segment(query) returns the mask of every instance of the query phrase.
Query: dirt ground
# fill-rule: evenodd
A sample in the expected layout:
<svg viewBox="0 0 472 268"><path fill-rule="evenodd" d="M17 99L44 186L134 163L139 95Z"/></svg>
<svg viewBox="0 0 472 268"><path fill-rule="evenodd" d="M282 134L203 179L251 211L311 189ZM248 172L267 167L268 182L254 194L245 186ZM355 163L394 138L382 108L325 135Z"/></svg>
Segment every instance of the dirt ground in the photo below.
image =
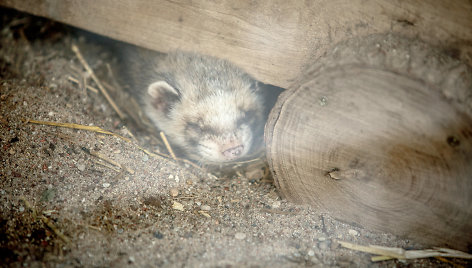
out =
<svg viewBox="0 0 472 268"><path fill-rule="evenodd" d="M441 260L433 258L407 261L392 260L375 263L370 260L370 255L343 248L338 241L347 241L362 245L371 244L409 249L423 249L422 245L390 234L378 233L340 222L311 208L295 205L280 199L274 186L268 178L243 172L230 175L211 174L204 169L157 155L146 154L141 148L152 152L165 150L157 145L146 133L133 132L133 137L102 95L87 89L81 82L85 72L71 48L72 43L85 48L93 69L107 63L107 49L70 28L45 20L0 8L1 20L0 51L0 262L3 267L119 267L125 266L148 267L162 266L215 267L293 267L306 266L375 267L464 267L472 265L470 261L457 259ZM127 141L115 136L89 131L32 123L26 120L35 120L96 126L131 139ZM72 82L69 77L78 79L79 83Z"/></svg>

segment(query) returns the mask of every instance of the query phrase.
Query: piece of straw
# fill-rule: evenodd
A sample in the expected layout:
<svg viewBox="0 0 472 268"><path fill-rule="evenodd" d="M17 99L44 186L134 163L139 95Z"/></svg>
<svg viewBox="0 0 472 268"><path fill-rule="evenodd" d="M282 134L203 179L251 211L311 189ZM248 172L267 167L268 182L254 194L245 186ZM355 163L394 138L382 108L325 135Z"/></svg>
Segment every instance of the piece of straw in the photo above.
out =
<svg viewBox="0 0 472 268"><path fill-rule="evenodd" d="M131 140L127 138L122 136L103 129L99 127L95 126L89 126L71 123L64 123L58 122L44 121L28 119L25 119L26 123L30 123L37 124L46 125L76 129L85 130L100 133L114 136L119 138L128 142L131 142Z"/></svg>
<svg viewBox="0 0 472 268"><path fill-rule="evenodd" d="M72 82L80 85L80 82L75 78L71 76L68 76L68 80ZM94 93L96 93L97 95L98 91L96 88L95 88L89 85L86 85L86 88Z"/></svg>
<svg viewBox="0 0 472 268"><path fill-rule="evenodd" d="M133 174L136 172L132 169L128 168L117 162L97 152L91 151L89 153L94 156L99 158L119 168L126 170L128 173Z"/></svg>
<svg viewBox="0 0 472 268"><path fill-rule="evenodd" d="M74 44L72 44L72 49L83 66L89 74L96 84L101 92L105 97L112 107L117 113L122 120L126 117L116 104L102 85L101 83L91 68L85 60L80 52L79 48Z"/></svg>
<svg viewBox="0 0 472 268"><path fill-rule="evenodd" d="M373 262L381 261L393 259L413 259L435 257L446 257L457 258L472 259L472 255L461 251L451 249L443 248L437 248L422 250L406 250L401 248L378 246L374 245L364 246L354 244L347 242L342 241L338 241L343 247L358 251L379 255L371 258Z"/></svg>
<svg viewBox="0 0 472 268"><path fill-rule="evenodd" d="M164 143L172 158L177 161L177 159L167 139L164 133L164 131L163 133L161 130L160 135Z"/></svg>
<svg viewBox="0 0 472 268"><path fill-rule="evenodd" d="M41 216L40 218L42 222L56 234L56 236L63 240L64 242L68 244L70 243L70 239L57 229L57 228L46 216L42 215ZM33 217L36 221L37 213L36 211L26 199L25 197L21 197L20 200L22 200L26 207L32 212L33 216Z"/></svg>

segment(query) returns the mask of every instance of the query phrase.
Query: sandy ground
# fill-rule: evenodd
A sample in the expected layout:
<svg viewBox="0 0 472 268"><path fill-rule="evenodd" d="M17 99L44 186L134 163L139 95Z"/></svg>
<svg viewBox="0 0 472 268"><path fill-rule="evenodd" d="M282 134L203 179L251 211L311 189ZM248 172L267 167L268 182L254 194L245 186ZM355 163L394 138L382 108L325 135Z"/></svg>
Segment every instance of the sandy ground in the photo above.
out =
<svg viewBox="0 0 472 268"><path fill-rule="evenodd" d="M2 266L21 267L120 267L124 266L151 267L159 266L218 267L244 266L259 267L337 266L344 267L440 267L471 266L471 262L455 259L446 262L434 258L408 261L391 260L377 263L371 262L370 255L342 248L339 240L364 245L372 244L409 249L424 248L415 242L345 224L309 208L295 205L280 199L270 179L247 175L213 175L202 169L164 157L145 154L141 146L150 151L160 150L147 133L138 133L133 138L103 97L68 80L69 75L81 79L84 70L71 49L73 43L88 48L86 54L93 56L92 68L104 64L106 49L97 45L87 45L88 39L70 33L70 29L47 21L1 9L0 60L0 262ZM96 126L131 139L127 141L114 136L83 130L29 123L27 119ZM123 167L111 164L103 159L110 159Z"/></svg>

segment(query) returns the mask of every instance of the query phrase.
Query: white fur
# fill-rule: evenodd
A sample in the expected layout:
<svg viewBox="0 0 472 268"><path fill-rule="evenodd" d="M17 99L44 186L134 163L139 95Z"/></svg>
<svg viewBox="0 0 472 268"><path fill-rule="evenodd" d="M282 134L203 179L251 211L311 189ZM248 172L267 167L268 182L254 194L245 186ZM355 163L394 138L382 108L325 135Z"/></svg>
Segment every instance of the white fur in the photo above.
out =
<svg viewBox="0 0 472 268"><path fill-rule="evenodd" d="M252 147L254 130L248 124L253 120L259 123L262 119L263 104L261 98L254 89L254 81L238 68L225 61L209 57L188 53L173 53L153 65L155 69L156 77L152 78L147 89L147 97L143 97L144 111L151 120L157 127L165 132L171 143L184 149L189 157L200 162L227 162L243 157L248 154ZM170 104L168 114L164 114L161 109L153 108L153 99L159 98L165 90L178 95L180 99ZM247 118L249 122L238 125L238 121L243 117L245 112L250 110L255 118ZM189 127L189 123L203 127L201 132ZM170 84L162 79L168 78L169 74L172 75ZM160 72L167 76L159 76ZM228 153L227 149L235 154ZM260 122L257 127L262 127ZM239 148L234 150L230 148Z"/></svg>

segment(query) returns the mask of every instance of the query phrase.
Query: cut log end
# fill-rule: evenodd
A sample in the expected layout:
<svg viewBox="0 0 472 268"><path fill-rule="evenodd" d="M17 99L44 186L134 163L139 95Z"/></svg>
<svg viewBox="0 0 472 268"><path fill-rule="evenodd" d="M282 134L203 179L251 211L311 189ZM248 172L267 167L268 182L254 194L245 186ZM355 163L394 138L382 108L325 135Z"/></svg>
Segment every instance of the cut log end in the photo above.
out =
<svg viewBox="0 0 472 268"><path fill-rule="evenodd" d="M333 52L312 66L293 88L284 93L272 113L266 128L266 141L268 149L268 160L276 182L281 192L287 199L300 203L308 203L345 221L353 222L378 231L385 231L433 245L445 245L467 250L471 249L472 205L472 115L471 111L472 86L470 69L463 68L469 75L459 79L453 67L459 64L420 42L389 35L377 35L366 39L349 41L335 48ZM455 76L454 87L443 88L446 83L451 84L451 76Z"/></svg>

